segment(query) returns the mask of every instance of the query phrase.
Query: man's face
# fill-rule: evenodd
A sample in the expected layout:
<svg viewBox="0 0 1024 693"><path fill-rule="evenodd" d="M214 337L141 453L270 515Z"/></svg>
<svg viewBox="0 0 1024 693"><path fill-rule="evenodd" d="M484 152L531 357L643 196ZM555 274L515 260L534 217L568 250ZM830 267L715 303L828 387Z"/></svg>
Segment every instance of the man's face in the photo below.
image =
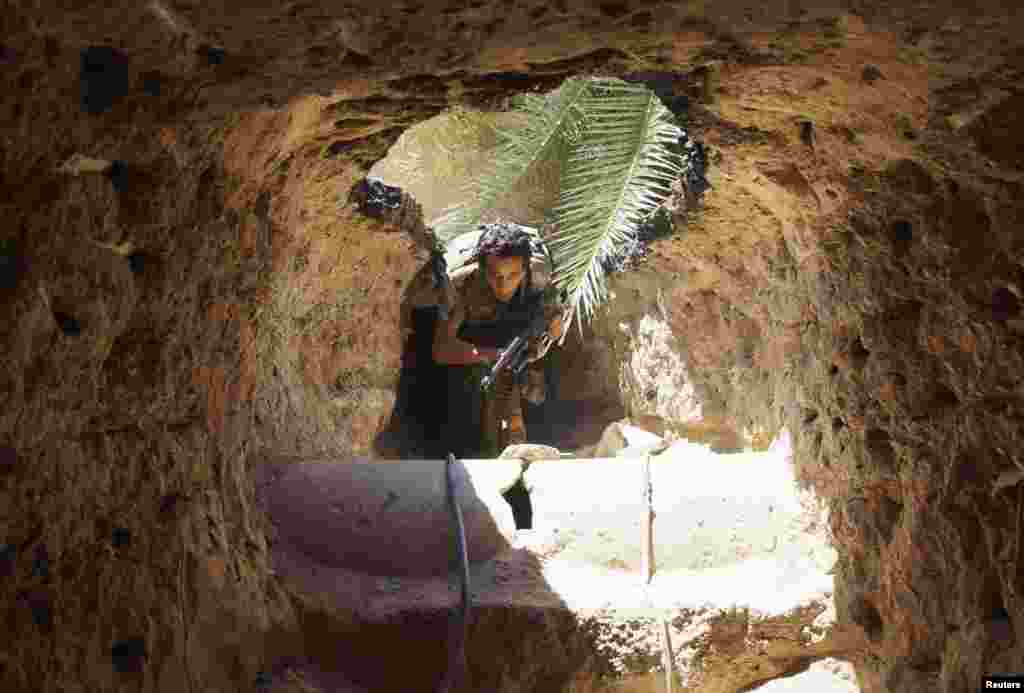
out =
<svg viewBox="0 0 1024 693"><path fill-rule="evenodd" d="M486 279L497 299L502 302L509 302L522 282L525 275L525 264L522 257L506 257L488 256L486 262Z"/></svg>

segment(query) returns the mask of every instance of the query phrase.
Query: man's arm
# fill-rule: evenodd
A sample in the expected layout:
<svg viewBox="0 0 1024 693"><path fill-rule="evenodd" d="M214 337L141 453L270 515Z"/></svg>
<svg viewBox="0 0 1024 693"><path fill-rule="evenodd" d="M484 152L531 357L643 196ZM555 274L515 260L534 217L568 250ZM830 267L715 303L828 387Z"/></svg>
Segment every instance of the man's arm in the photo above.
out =
<svg viewBox="0 0 1024 693"><path fill-rule="evenodd" d="M530 364L544 357L552 345L559 340L564 332L563 309L559 304L546 304L544 308L545 321L548 325L546 335L532 341L525 360Z"/></svg>

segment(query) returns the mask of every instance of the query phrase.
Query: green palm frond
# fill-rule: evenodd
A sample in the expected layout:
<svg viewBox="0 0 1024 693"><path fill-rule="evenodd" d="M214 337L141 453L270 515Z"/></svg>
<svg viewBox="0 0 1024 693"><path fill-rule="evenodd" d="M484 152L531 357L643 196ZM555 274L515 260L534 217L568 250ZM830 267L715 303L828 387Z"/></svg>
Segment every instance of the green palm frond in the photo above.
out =
<svg viewBox="0 0 1024 693"><path fill-rule="evenodd" d="M457 247L468 249L485 215L502 215L502 201L511 193L521 196L523 186L551 178L558 190L557 202L550 214L554 222L552 233L545 231L543 238L554 264L553 282L568 295L569 322L575 317L581 326L607 298L606 264L636 241L639 227L669 195L672 184L686 172L683 158L672 150L683 135L673 116L656 95L643 86L611 78L573 78L548 95L524 94L516 97L513 113L494 129L497 144L487 165L477 172L458 198L464 201L450 207L432 223L433 230L453 255ZM549 197L539 190L535 201L549 206L555 200L553 188Z"/></svg>
<svg viewBox="0 0 1024 693"><path fill-rule="evenodd" d="M563 169L559 202L554 211L557 231L544 240L550 249L555 269L553 279L556 285L567 292L570 311L582 324L607 297L604 262L635 237L641 221L655 211L669 194L671 184L684 172L683 160L668 149L683 135L672 115L656 95L645 88L614 79L593 79L580 107L585 115L585 130L571 151Z"/></svg>
<svg viewBox="0 0 1024 693"><path fill-rule="evenodd" d="M477 176L463 197L465 202L447 209L433 224L434 233L445 243L464 233L475 230L480 219L486 211L500 201L533 166L542 160L564 157L572 143L579 139L583 131L584 113L580 105L589 96L588 81L570 78L556 90L545 95L524 94L516 102L517 112L522 115L522 123L520 127L498 129L498 145L489 166Z"/></svg>

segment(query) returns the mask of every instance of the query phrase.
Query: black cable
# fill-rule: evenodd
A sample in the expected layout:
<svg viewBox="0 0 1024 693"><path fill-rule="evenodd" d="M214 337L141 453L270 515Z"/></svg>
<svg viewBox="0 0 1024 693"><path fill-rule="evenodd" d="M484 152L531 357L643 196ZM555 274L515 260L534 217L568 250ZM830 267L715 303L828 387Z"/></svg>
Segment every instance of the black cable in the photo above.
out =
<svg viewBox="0 0 1024 693"><path fill-rule="evenodd" d="M449 628L448 657L447 671L438 689L438 693L450 693L458 678L465 668L465 643L467 638L470 609L470 581L468 556L463 519L455 491L454 469L456 460L453 454L449 453L445 468L447 501L455 530L456 550L461 570L461 597L460 610L457 618L453 620Z"/></svg>

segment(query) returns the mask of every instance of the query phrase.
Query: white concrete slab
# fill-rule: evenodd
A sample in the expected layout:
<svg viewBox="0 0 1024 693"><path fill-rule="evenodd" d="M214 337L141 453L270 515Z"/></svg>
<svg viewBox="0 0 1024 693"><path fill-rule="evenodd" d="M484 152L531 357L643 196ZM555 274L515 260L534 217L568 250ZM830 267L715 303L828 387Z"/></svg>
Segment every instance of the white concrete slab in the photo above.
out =
<svg viewBox="0 0 1024 693"><path fill-rule="evenodd" d="M778 452L722 454L682 441L650 460L654 511L654 557L657 572L701 572L775 555L781 546L790 545L804 523L805 508L799 496L787 456ZM642 458L607 458L584 460L552 460L533 463L523 477L534 508L534 529L558 546L559 557L632 572L639 570L641 518L645 508L642 495Z"/></svg>
<svg viewBox="0 0 1024 693"><path fill-rule="evenodd" d="M859 693L860 689L857 684L852 664L834 659L828 658L811 664L807 671L788 677L773 680L752 690L758 693Z"/></svg>
<svg viewBox="0 0 1024 693"><path fill-rule="evenodd" d="M651 481L653 490L655 575L646 593L639 586L641 518L645 508L642 495L642 459L610 459L543 461L532 464L524 475L534 508L534 530L528 534L520 533L518 541L547 558L543 571L548 584L574 609L664 609L681 606L740 604L772 614L833 590L830 570L836 557L822 530L823 515L797 489L785 443L761 453L715 454L706 447L681 441L651 460Z"/></svg>

